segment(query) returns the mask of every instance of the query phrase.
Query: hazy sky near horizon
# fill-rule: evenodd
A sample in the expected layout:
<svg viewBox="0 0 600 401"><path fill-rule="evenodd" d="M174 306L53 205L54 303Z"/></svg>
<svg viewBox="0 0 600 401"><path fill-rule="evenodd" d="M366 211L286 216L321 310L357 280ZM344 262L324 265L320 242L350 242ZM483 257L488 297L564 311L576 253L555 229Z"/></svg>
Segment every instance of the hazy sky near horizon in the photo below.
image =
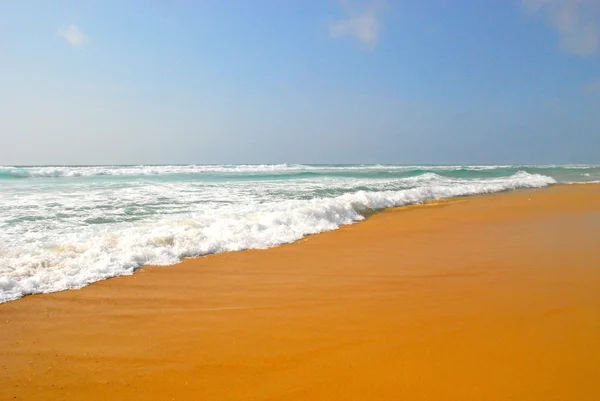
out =
<svg viewBox="0 0 600 401"><path fill-rule="evenodd" d="M600 0L543 0L265 1L35 1L23 0L0 2L0 165L23 164L325 163L600 163Z"/></svg>

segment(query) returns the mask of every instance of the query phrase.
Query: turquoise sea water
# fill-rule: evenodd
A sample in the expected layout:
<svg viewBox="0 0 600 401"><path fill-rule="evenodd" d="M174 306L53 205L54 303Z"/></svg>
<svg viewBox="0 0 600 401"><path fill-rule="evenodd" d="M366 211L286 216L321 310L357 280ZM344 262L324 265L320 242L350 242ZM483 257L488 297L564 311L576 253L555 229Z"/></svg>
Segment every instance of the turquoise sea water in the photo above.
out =
<svg viewBox="0 0 600 401"><path fill-rule="evenodd" d="M185 257L235 250L270 247L297 240L306 235L326 231L361 220L371 210L417 203L435 199L547 186L556 183L600 182L600 166L523 166L298 165L274 165L91 166L0 166L0 303L28 294L78 288L105 278L131 273L138 267L148 264L173 264Z"/></svg>

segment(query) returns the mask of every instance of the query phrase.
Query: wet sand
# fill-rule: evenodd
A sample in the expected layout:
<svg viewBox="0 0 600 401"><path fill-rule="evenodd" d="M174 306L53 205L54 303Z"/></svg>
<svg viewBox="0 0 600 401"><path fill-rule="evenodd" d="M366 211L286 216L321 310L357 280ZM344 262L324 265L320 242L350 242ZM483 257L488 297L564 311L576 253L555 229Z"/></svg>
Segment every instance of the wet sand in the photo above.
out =
<svg viewBox="0 0 600 401"><path fill-rule="evenodd" d="M146 268L134 275L103 281L79 290L32 296L0 305L0 399L62 400L433 400L600 400L600 185L576 185L461 199L432 206L401 208L379 213L360 223L269 250L237 252L187 260L175 266Z"/></svg>

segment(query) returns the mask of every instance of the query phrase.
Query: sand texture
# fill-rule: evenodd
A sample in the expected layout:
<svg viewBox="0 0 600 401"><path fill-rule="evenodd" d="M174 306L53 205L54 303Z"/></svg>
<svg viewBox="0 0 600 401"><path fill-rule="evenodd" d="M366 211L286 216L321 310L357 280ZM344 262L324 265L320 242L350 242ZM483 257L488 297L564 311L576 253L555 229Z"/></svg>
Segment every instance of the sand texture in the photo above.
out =
<svg viewBox="0 0 600 401"><path fill-rule="evenodd" d="M574 185L461 199L438 205L395 209L379 213L360 223L269 250L236 252L187 260L173 267L146 267L134 275L103 281L78 290L32 296L0 305L0 400L504 400L600 400L600 185Z"/></svg>

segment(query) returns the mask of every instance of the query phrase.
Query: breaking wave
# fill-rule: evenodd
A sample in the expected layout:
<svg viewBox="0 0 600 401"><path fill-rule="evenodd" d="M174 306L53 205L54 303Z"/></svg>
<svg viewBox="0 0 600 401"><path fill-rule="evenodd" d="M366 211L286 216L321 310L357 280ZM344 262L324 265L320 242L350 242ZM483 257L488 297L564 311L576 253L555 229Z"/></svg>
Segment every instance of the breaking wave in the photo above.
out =
<svg viewBox="0 0 600 401"><path fill-rule="evenodd" d="M522 188L540 188L557 182L552 177L520 171L510 176L480 179L457 179L430 172L413 177L385 180L322 178L311 180L291 180L280 183L261 183L207 184L171 182L144 185L104 183L87 186L77 183L56 192L53 185L17 196L8 192L0 195L6 207L0 214L0 241L0 302L10 301L28 294L43 293L83 287L89 283L115 276L131 274L139 267L145 265L170 265L186 257L247 249L261 249L295 241L307 235L327 231L362 220L368 211L454 197L500 192ZM274 169L305 168L301 166L253 166L217 167L223 169ZM38 175L43 171L53 175L52 170L36 170Z"/></svg>

